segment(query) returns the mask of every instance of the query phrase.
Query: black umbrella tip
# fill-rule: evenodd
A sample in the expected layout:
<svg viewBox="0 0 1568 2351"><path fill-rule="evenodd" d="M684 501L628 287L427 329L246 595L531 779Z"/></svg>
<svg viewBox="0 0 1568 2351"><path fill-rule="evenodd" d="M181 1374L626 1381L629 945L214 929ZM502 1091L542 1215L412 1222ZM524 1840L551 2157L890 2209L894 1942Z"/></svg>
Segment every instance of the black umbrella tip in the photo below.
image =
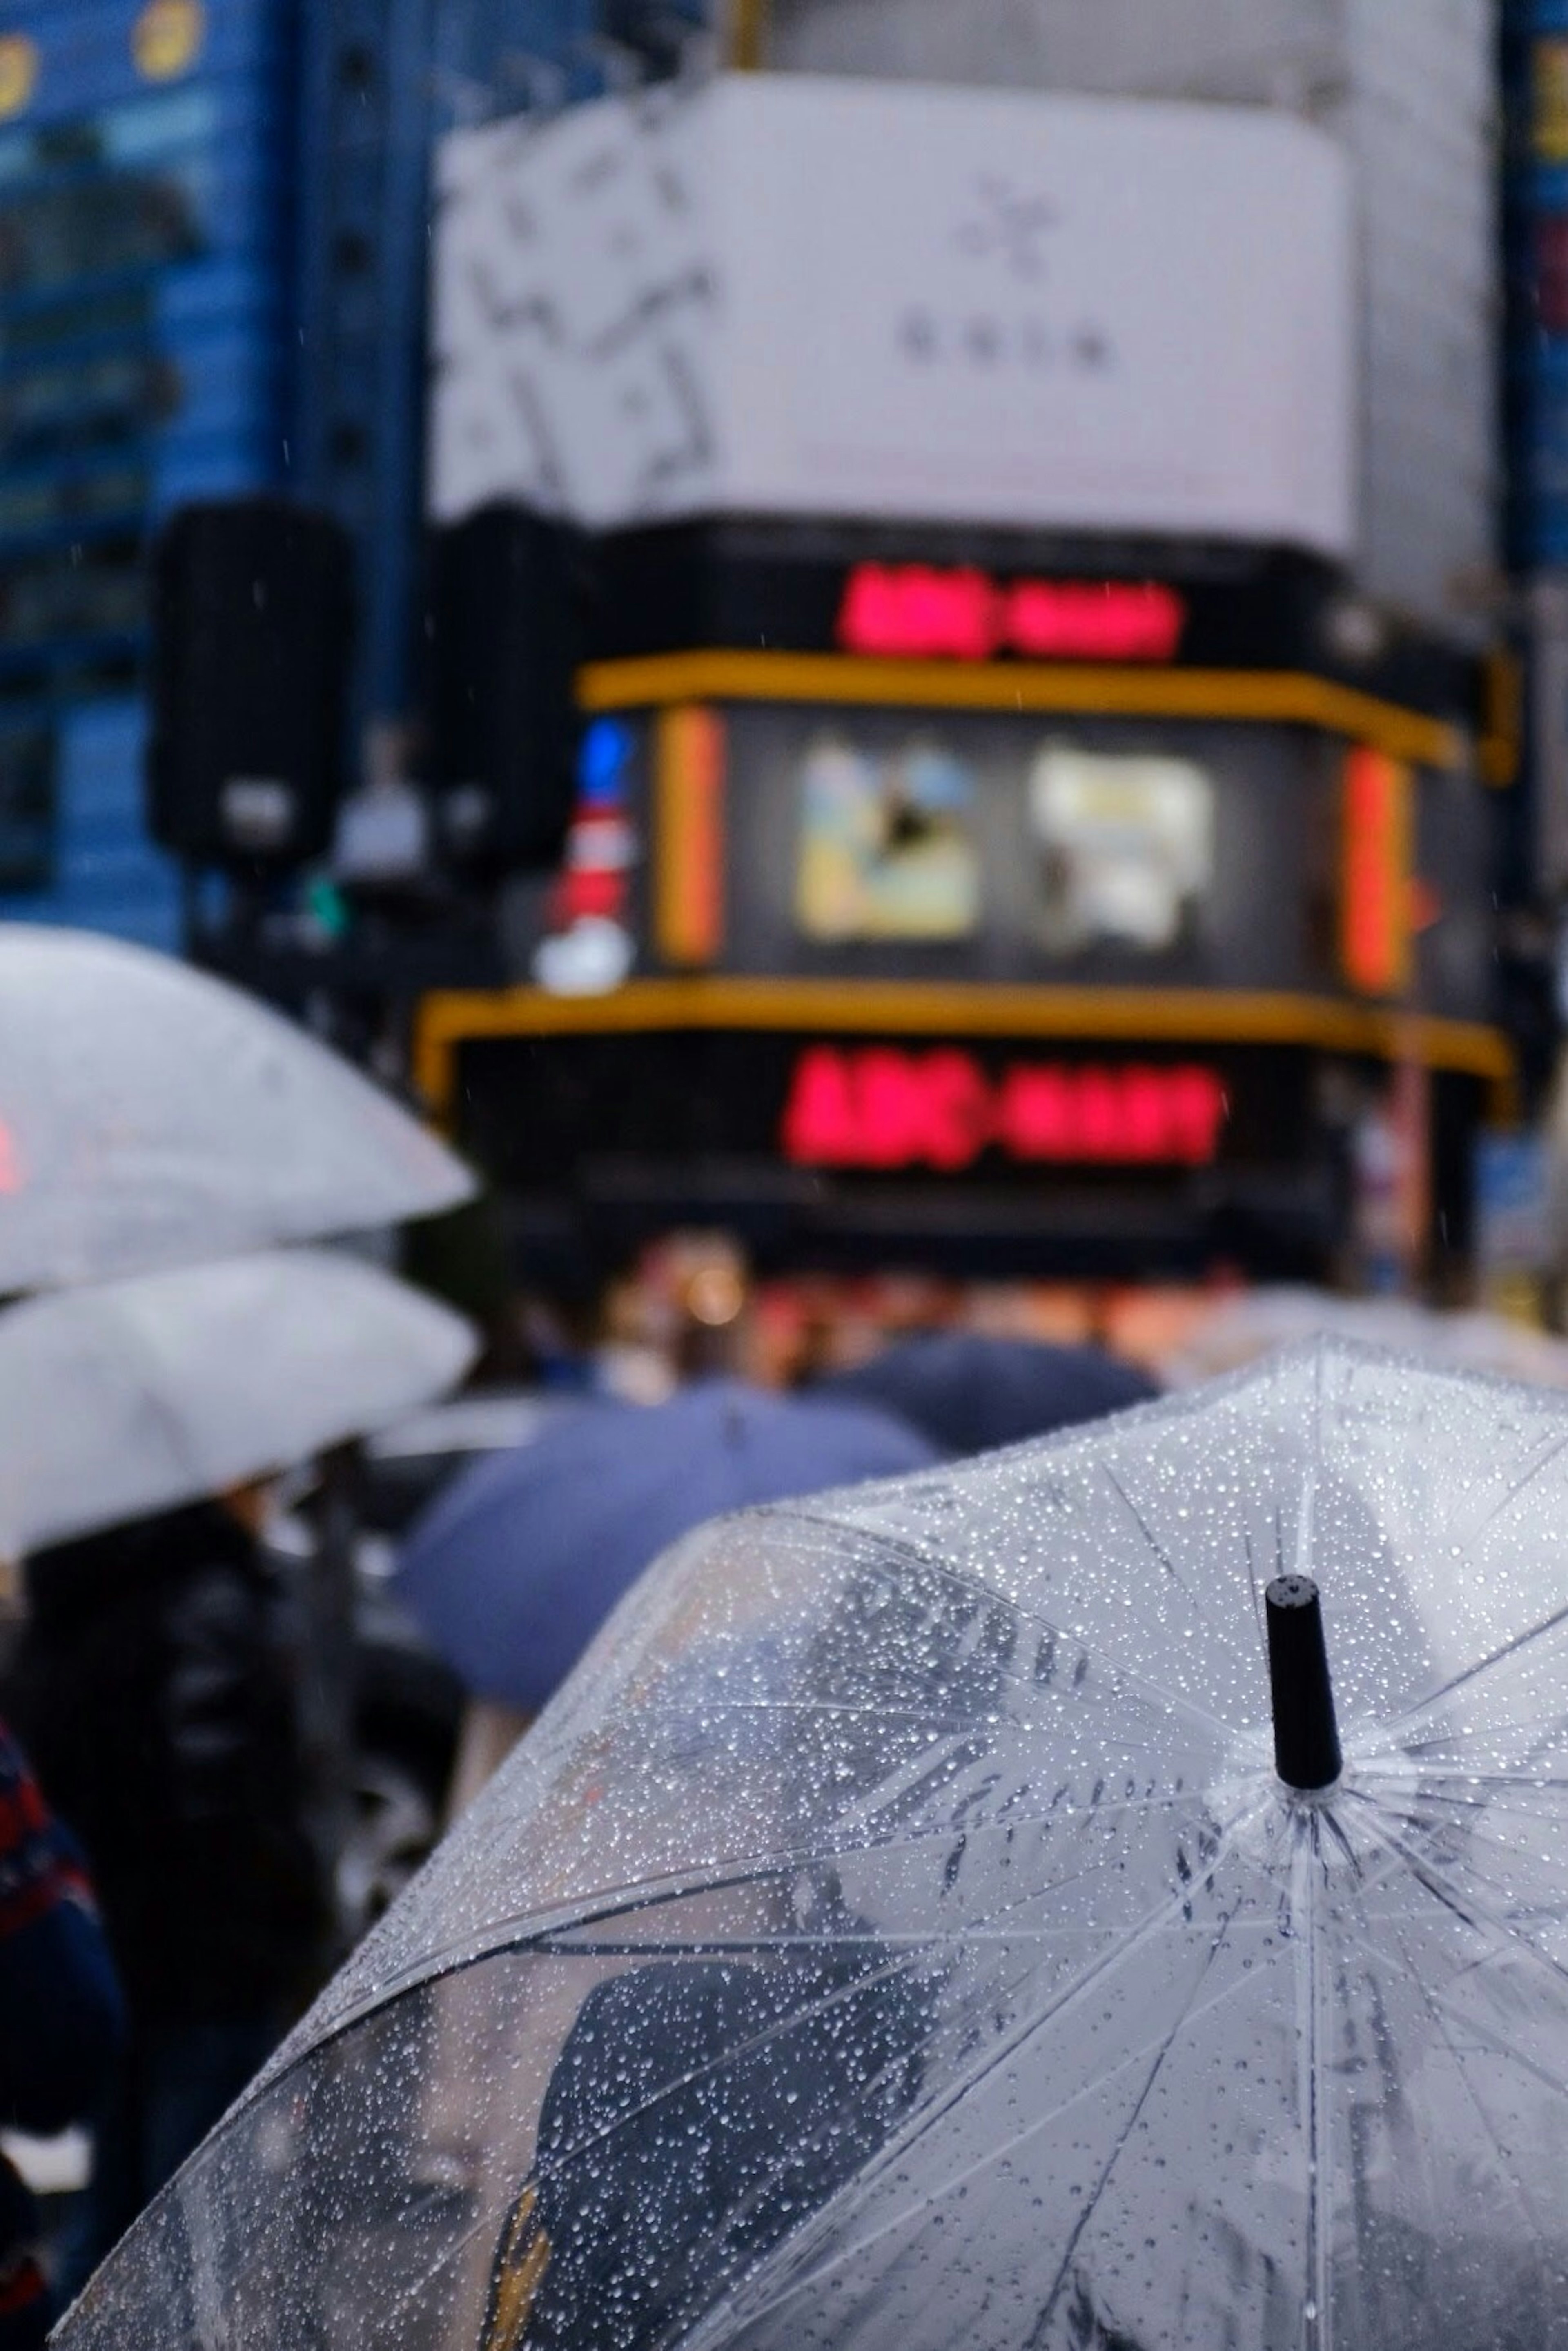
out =
<svg viewBox="0 0 1568 2351"><path fill-rule="evenodd" d="M1284 1784L1302 1792L1320 1792L1340 1777L1342 1758L1324 1639L1318 1586L1312 1578L1292 1573L1276 1578L1267 1586L1265 1597L1276 1768Z"/></svg>

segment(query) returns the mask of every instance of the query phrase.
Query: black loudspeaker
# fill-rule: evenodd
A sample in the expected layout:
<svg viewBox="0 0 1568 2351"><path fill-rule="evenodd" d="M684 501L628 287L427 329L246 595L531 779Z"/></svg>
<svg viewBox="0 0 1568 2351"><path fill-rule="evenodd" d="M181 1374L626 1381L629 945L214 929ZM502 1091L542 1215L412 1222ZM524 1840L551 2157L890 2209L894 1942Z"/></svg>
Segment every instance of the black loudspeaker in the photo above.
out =
<svg viewBox="0 0 1568 2351"><path fill-rule="evenodd" d="M152 733L147 768L149 827L158 842L193 864L285 869L321 854L329 845L343 783L345 716L353 629L352 549L346 532L332 519L276 497L258 496L190 505L174 514L155 546L152 567Z"/></svg>
<svg viewBox="0 0 1568 2351"><path fill-rule="evenodd" d="M512 503L493 503L431 534L425 633L430 769L440 835L449 856L462 866L518 871L549 867L559 860L574 797L577 730L572 676L580 656L580 542L572 531Z"/></svg>

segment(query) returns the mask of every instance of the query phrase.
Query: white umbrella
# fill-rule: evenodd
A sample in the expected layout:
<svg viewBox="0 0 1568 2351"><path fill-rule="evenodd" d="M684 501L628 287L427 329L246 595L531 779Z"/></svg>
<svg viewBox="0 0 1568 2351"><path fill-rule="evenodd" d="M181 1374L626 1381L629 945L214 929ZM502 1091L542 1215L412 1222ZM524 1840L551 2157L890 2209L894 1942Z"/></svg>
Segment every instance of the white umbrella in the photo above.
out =
<svg viewBox="0 0 1568 2351"><path fill-rule="evenodd" d="M183 1502L303 1459L327 1447L386 1425L451 1387L472 1364L476 1343L468 1324L446 1309L361 1260L306 1249L255 1255L28 1301L0 1313L0 1556L16 1557L37 1547Z"/></svg>
<svg viewBox="0 0 1568 2351"><path fill-rule="evenodd" d="M348 1064L247 996L168 957L97 935L28 925L0 925L0 1293L101 1280L237 1251L400 1222L450 1207L472 1195L472 1178L452 1154Z"/></svg>

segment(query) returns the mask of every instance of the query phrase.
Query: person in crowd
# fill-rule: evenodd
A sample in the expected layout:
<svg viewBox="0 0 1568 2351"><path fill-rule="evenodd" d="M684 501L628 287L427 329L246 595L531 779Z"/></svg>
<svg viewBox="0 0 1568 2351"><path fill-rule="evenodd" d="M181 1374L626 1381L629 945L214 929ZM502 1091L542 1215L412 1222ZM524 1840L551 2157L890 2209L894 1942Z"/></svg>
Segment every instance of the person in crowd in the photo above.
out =
<svg viewBox="0 0 1568 2351"><path fill-rule="evenodd" d="M647 2351L701 2314L876 2155L916 2099L937 1974L924 1953L892 1962L862 1923L825 1910L810 1922L824 1956L782 1971L737 1959L657 1961L605 1978L585 1998L555 2066L541 2110L536 2163L507 2215L493 2261L480 2351Z"/></svg>
<svg viewBox="0 0 1568 2351"><path fill-rule="evenodd" d="M9 1677L9 1704L51 1798L84 1844L127 1994L130 2035L114 2083L95 2120L95 2169L64 2257L68 2283L77 2285L193 2149L260 2065L312 1987L329 1922L323 1873L309 1834L309 1797L294 1692L271 1575L260 1541L266 1494L253 1488L36 1553L26 1567L28 1610Z"/></svg>
<svg viewBox="0 0 1568 2351"><path fill-rule="evenodd" d="M567 2033L542 2100L534 2161L505 2218L493 2255L478 2351L645 2351L674 2339L851 2183L911 2117L927 2086L944 2004L958 1998L942 1937L921 1931L922 1912L873 1917L829 1855L836 1819L853 1812L857 1844L881 1797L900 1807L918 1795L909 1769L934 1720L982 1723L1003 1704L1025 1628L1016 1612L934 1567L875 1557L851 1575L782 1700L831 1715L835 1729L825 1747L802 1735L789 1744L788 1808L772 1831L781 1851L821 1850L784 1884L760 1873L750 1889L759 1957L743 1952L736 1917L726 1910L723 1955L663 1958L607 1975L587 1992ZM727 1683L734 1660L702 1661L675 1719L701 1737L704 1682ZM933 1774L929 1798L939 1807L945 1770Z"/></svg>
<svg viewBox="0 0 1568 2351"><path fill-rule="evenodd" d="M0 2125L30 2134L51 2136L86 2119L108 2084L120 2052L124 2022L120 1992L78 1850L46 1803L24 1757L5 1726L0 1723ZM0 2156L0 2351L39 2351L56 2310L41 2256L39 2211L15 2167Z"/></svg>

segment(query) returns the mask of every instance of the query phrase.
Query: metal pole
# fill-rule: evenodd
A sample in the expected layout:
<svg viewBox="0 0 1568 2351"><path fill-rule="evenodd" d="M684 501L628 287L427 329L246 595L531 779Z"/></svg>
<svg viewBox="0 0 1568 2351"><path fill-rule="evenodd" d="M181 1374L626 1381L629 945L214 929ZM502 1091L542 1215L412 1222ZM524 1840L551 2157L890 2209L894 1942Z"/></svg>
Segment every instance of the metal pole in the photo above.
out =
<svg viewBox="0 0 1568 2351"><path fill-rule="evenodd" d="M341 1943L340 1875L353 1825L357 1696L354 1540L358 1515L359 1457L356 1447L345 1445L324 1458L313 1514L315 1540L304 1583L305 1656L303 1710L314 1793L318 1844L334 1907L335 1939Z"/></svg>

